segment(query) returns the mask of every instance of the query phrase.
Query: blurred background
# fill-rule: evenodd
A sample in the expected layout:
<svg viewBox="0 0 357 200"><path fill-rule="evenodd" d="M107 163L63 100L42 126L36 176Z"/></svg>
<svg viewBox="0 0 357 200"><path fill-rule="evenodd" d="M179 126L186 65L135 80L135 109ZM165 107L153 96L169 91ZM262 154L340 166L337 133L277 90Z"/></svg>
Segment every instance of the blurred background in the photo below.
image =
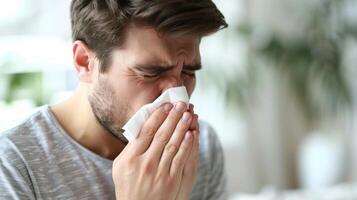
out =
<svg viewBox="0 0 357 200"><path fill-rule="evenodd" d="M198 84L192 100L201 119L208 121L217 131L225 152L229 194L231 199L239 199L244 194L279 194L283 191L334 191L342 185L342 194L356 195L357 169L357 78L357 66L357 0L213 0L226 17L230 27L203 40L201 47L202 60L204 68L198 75ZM69 12L70 0L14 0L10 1L0 0L0 73L0 130L4 130L22 120L36 108L44 104L53 104L69 96L78 82L72 66Z"/></svg>

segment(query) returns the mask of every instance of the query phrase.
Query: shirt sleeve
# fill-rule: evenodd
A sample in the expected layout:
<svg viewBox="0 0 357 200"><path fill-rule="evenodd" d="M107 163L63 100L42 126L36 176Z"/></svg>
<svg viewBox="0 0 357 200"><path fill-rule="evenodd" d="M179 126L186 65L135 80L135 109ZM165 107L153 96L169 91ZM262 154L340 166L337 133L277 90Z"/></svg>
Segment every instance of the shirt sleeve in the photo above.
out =
<svg viewBox="0 0 357 200"><path fill-rule="evenodd" d="M208 184L209 182L209 186L208 190L209 192L208 196L208 200L225 200L228 198L227 195L227 191L226 187L227 183L225 165L224 153L221 144L217 135L213 128L209 126L208 131L208 135L210 143L211 150L210 155L211 159L210 160L210 174Z"/></svg>
<svg viewBox="0 0 357 200"><path fill-rule="evenodd" d="M30 200L34 200L35 196L31 185L30 179L26 172L26 168L21 159L21 155L13 148L12 143L8 140L10 139L2 138L0 140L0 199L19 200L26 199Z"/></svg>

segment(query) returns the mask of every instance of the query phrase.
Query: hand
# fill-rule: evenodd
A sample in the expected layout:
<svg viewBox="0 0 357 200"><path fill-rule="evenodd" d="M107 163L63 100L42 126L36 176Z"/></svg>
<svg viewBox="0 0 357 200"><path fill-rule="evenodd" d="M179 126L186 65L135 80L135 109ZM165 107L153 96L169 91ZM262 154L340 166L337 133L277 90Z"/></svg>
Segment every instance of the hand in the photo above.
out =
<svg viewBox="0 0 357 200"><path fill-rule="evenodd" d="M193 135L193 146L187 162L185 165L183 172L183 177L181 183L180 189L178 193L178 198L177 196L176 200L188 200L189 198L190 193L192 192L193 186L196 180L197 173L199 160L199 132L198 115L194 113L193 106L191 103L190 106L189 112L192 114L193 118L189 130L192 131Z"/></svg>
<svg viewBox="0 0 357 200"><path fill-rule="evenodd" d="M189 158L193 144L194 137L191 131L189 131L193 117L191 113L186 111L186 104L181 102L176 104L174 109L171 104L167 104L154 111L144 125L138 137L133 141L129 143L114 161L112 171L112 175L115 186L116 196L117 200L140 200L144 199L153 200L173 200L177 197L183 178L183 173L185 165Z"/></svg>

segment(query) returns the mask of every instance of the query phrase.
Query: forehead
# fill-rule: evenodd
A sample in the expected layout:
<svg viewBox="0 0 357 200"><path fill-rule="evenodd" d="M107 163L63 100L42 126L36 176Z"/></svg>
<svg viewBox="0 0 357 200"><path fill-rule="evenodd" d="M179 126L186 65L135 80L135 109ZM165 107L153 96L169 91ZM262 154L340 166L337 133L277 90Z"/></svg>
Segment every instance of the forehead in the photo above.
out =
<svg viewBox="0 0 357 200"><path fill-rule="evenodd" d="M144 60L148 62L155 62L155 64L165 64L174 65L180 59L184 59L185 64L188 64L200 62L200 51L199 53L200 37L174 37L167 35L159 33L152 28L144 27L140 27L132 25L127 28L125 41L121 49L129 54L127 58L131 57L135 57L136 60Z"/></svg>

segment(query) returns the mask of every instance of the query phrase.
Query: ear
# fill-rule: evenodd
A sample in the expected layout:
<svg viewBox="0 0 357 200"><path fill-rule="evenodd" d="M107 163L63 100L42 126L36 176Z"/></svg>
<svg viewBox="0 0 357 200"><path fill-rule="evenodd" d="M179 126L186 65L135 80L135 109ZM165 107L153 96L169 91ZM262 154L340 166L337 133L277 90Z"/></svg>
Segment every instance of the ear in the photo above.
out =
<svg viewBox="0 0 357 200"><path fill-rule="evenodd" d="M78 40L74 42L72 48L73 52L73 61L80 81L82 82L91 83L94 79L96 72L96 68L95 55L84 42Z"/></svg>

